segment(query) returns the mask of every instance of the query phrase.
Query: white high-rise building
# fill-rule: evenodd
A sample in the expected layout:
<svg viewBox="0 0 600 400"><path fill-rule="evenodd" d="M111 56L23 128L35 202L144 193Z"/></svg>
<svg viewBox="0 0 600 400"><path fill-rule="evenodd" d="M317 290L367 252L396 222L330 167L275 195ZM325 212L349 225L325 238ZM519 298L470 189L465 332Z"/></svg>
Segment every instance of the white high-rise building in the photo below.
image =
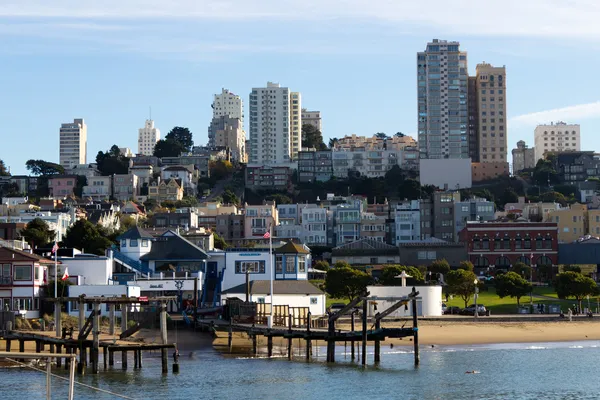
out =
<svg viewBox="0 0 600 400"><path fill-rule="evenodd" d="M154 121L150 119L145 121L145 126L139 129L138 144L138 154L149 156L153 155L155 145L160 139L160 130L154 126Z"/></svg>
<svg viewBox="0 0 600 400"><path fill-rule="evenodd" d="M87 127L83 119L74 119L73 123L62 123L59 134L60 139L59 154L59 163L66 169L71 169L78 165L87 163Z"/></svg>
<svg viewBox="0 0 600 400"><path fill-rule="evenodd" d="M302 136L301 129L302 125L301 104L301 95L297 92L292 92L286 87L282 87L276 83L268 82L266 88L253 88L250 97L250 146L248 150L250 164L263 164L263 165L288 163L296 159L301 146Z"/></svg>
<svg viewBox="0 0 600 400"><path fill-rule="evenodd" d="M213 115L212 121L217 120L221 117L228 117L232 119L240 119L240 125L243 129L244 114L243 113L243 101L240 96L234 94L227 89L223 88L221 94L215 94L212 105ZM214 130L209 126L208 134L209 140L209 146L215 146Z"/></svg>
<svg viewBox="0 0 600 400"><path fill-rule="evenodd" d="M534 134L535 162L544 157L545 153L550 152L580 151L580 125L576 124L569 124L561 121L547 125L538 125L535 129Z"/></svg>
<svg viewBox="0 0 600 400"><path fill-rule="evenodd" d="M311 125L321 132L322 132L322 125L321 112L319 111L309 111L303 107L301 116L302 118L302 123L305 124Z"/></svg>

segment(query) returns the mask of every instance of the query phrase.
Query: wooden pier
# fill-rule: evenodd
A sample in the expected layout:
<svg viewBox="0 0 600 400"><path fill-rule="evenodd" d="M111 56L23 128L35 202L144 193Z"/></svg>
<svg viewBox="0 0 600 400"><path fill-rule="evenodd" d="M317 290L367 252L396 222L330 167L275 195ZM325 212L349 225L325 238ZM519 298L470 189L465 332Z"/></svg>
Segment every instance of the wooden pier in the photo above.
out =
<svg viewBox="0 0 600 400"><path fill-rule="evenodd" d="M312 326L310 314L306 326L302 328L294 327L290 313L288 326L275 328L261 325L220 320L198 320L198 326L228 333L228 345L231 352L233 340L233 332L242 332L247 334L252 341L253 354L257 354L257 336L264 336L267 340L267 353L269 357L273 357L273 338L282 338L288 341L287 355L290 360L292 356L292 342L294 338L306 341L305 352L305 357L308 361L312 355L312 343L319 340L327 342L327 362L335 362L335 344L341 342L350 342L352 346L352 360L356 359L354 348L356 343L362 343L362 365L366 365L366 352L367 342L375 342L375 363L379 363L381 359L381 348L380 343L388 338L398 338L411 337L413 341L415 365L419 365L418 324L417 313L417 301L419 293L413 287L413 292L407 296L391 299L391 298L384 299L397 301L394 305L373 317L374 323L374 329L368 329L367 306L369 300L385 300L382 298L370 297L368 292L356 298L345 307L337 312L329 315L327 319L328 328L316 328ZM382 320L402 306L407 306L412 302L412 327L402 328L385 328L381 327ZM340 317L346 314L351 311L351 330L344 331L336 329L336 323ZM362 331L354 330L355 322L355 307L362 302Z"/></svg>
<svg viewBox="0 0 600 400"><path fill-rule="evenodd" d="M167 320L166 303L176 297L137 298L117 297L83 297L50 299L59 307L62 302L79 302L79 329L76 335L62 328L59 320L55 321L56 337L52 337L48 332L26 332L12 331L8 332L2 337L6 344L6 352L11 352L12 342L18 342L20 354L25 352L25 342L35 342L35 352L40 354L40 358L44 358L44 353L47 347L51 354L80 355L77 364L77 372L81 374L85 373L86 367L91 364L92 374L99 374L99 354L101 348L103 353L103 366L105 370L114 365L114 353L122 352L122 367L125 371L128 366L128 353L133 353L134 368L142 368L142 355L144 351L161 350L162 373L168 373L168 349L176 348L176 344L168 343L167 332ZM142 326L139 321L128 328L128 306L134 304L138 305L151 303L157 304L160 323L160 343L152 344L129 342L123 340L140 330ZM109 304L109 336L100 340L100 304ZM121 317L121 332L117 339L115 329L115 307L118 304L122 306ZM91 304L93 308L92 312L86 319L84 314L87 304ZM62 358L58 357L56 362L58 367L62 366ZM69 369L69 358L65 358L65 368ZM14 352L15 358L19 358L18 353ZM91 333L93 338L88 338Z"/></svg>

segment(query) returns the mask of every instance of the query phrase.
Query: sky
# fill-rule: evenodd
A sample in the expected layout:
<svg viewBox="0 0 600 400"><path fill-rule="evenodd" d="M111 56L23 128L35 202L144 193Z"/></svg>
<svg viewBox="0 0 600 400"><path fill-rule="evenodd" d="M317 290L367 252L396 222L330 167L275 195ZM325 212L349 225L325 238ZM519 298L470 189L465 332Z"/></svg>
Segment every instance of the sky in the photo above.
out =
<svg viewBox="0 0 600 400"><path fill-rule="evenodd" d="M213 95L226 88L241 96L246 104L252 87L264 87L268 80L302 93L302 107L322 112L324 139L354 134L370 136L377 132L415 134L417 121L416 56L431 39L456 40L468 54L469 72L474 75L476 64L483 61L507 68L508 148L512 149L521 138L532 145L535 124L559 121L581 124L582 150L600 150L600 79L595 70L600 61L600 3L595 0L489 0L483 3L470 0L422 0L417 2L404 0L118 0L1 0L0 9L0 156L15 174L26 174L25 163L30 158L58 162L59 124L83 117L88 125L88 162L94 162L97 152L109 149L113 144L137 150L137 133L151 113L163 136L174 126L186 126L193 132L195 144L206 145Z"/></svg>

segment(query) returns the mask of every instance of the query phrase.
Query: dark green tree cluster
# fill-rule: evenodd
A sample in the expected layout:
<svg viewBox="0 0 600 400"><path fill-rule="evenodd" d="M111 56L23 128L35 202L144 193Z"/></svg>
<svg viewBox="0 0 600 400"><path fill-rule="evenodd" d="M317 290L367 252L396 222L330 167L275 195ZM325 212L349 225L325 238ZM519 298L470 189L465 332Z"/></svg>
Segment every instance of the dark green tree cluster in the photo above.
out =
<svg viewBox="0 0 600 400"><path fill-rule="evenodd" d="M389 286L400 286L402 283L402 279L397 278L403 271L411 277L406 279L406 283L410 286L419 285L424 283L424 278L422 273L416 268L412 266L396 265L389 265L384 267L379 281L382 285Z"/></svg>
<svg viewBox="0 0 600 400"><path fill-rule="evenodd" d="M310 124L302 124L302 148L314 148L317 150L325 150L328 148L323 141L323 137L321 131L314 126Z"/></svg>
<svg viewBox="0 0 600 400"><path fill-rule="evenodd" d="M520 306L520 298L532 292L532 285L529 281L525 279L519 274L516 272L510 271L496 277L495 282L497 295L501 298L507 297L516 298L517 302L517 306Z"/></svg>
<svg viewBox="0 0 600 400"><path fill-rule="evenodd" d="M9 176L11 175L3 160L0 159L0 176Z"/></svg>
<svg viewBox="0 0 600 400"><path fill-rule="evenodd" d="M231 188L226 188L221 197L224 204L232 204L239 205L240 203L240 199L239 199Z"/></svg>
<svg viewBox="0 0 600 400"><path fill-rule="evenodd" d="M193 134L188 128L176 126L167 134L163 140L159 140L156 144L153 152L154 156L161 158L164 157L177 157L184 153L190 152L193 145Z"/></svg>
<svg viewBox="0 0 600 400"><path fill-rule="evenodd" d="M367 286L372 282L371 276L364 272L347 266L339 267L330 268L327 274L325 285L326 290L329 295L335 298L345 298L351 301L365 291Z"/></svg>
<svg viewBox="0 0 600 400"><path fill-rule="evenodd" d="M453 270L447 273L445 277L445 281L447 285L447 290L448 294L452 294L460 297L464 302L464 307L468 307L469 301L474 294L476 285L477 277L473 272L462 269L456 269L458 270Z"/></svg>
<svg viewBox="0 0 600 400"><path fill-rule="evenodd" d="M123 155L117 145L113 145L109 150L105 152L99 151L96 158L97 167L102 176L110 176L114 174L127 174L129 169L129 159Z"/></svg>
<svg viewBox="0 0 600 400"><path fill-rule="evenodd" d="M53 242L55 239L56 234L55 231L50 229L48 224L43 220L39 218L35 218L26 225L25 229L22 229L20 232L21 237L25 239L25 241L34 247L43 247Z"/></svg>
<svg viewBox="0 0 600 400"><path fill-rule="evenodd" d="M37 160L31 159L26 162L26 167L29 172L33 175L38 176L47 176L64 174L64 167L58 164L42 160Z"/></svg>
<svg viewBox="0 0 600 400"><path fill-rule="evenodd" d="M559 298L561 299L574 298L577 302L580 310L582 300L587 296L591 296L598 295L599 291L598 286L592 278L587 277L580 273L572 271L567 271L558 274L555 278L553 284Z"/></svg>
<svg viewBox="0 0 600 400"><path fill-rule="evenodd" d="M82 249L87 253L100 255L104 255L106 250L113 244L113 241L109 239L107 234L98 226L93 224L87 220L80 219L68 229L66 235L63 239L62 243L63 247Z"/></svg>

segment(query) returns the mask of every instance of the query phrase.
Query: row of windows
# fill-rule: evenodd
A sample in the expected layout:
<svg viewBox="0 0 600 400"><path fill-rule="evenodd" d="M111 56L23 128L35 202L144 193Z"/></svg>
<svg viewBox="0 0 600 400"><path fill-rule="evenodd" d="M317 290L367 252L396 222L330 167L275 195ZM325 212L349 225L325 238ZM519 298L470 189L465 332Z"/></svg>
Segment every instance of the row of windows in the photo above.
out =
<svg viewBox="0 0 600 400"><path fill-rule="evenodd" d="M137 247L139 246L138 239L130 239L129 242L129 247ZM142 239L141 242L141 247L148 247L148 239ZM122 241L121 239L121 248L126 248L127 246L127 240L123 239Z"/></svg>
<svg viewBox="0 0 600 400"><path fill-rule="evenodd" d="M544 265L553 265L552 261L549 257L545 256L541 256L536 258L532 257L521 256L517 258L516 262L520 262L530 266L535 259L535 264L539 266ZM499 256L494 261L494 266L498 268L506 267L506 268L510 267L512 263L508 257L504 256ZM490 267L490 260L486 257L480 256L475 259L473 263L475 267L480 268Z"/></svg>

